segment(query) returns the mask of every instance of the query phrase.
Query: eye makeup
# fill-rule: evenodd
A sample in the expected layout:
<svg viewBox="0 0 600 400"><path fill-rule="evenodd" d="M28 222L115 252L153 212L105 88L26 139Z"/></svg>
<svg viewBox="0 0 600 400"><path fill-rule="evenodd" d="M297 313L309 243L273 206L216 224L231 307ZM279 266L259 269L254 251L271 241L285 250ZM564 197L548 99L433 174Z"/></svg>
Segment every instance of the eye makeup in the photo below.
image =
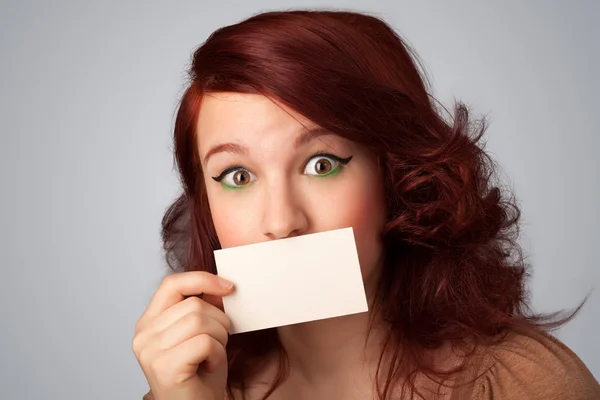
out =
<svg viewBox="0 0 600 400"><path fill-rule="evenodd" d="M241 166L237 165L239 166L232 166L227 168L221 172L218 176L214 177L212 177L212 179L218 182L221 182L225 176L231 172L239 170L245 170L245 168Z"/></svg>
<svg viewBox="0 0 600 400"><path fill-rule="evenodd" d="M304 174L320 178L330 177L337 174L352 160L353 156L342 158L332 154L324 152L317 152L310 157L304 164ZM247 187L256 180L254 174L245 168L239 165L235 165L225 169L217 176L211 178L220 183L223 188L229 190L239 190ZM244 173L248 176L245 180L243 176L235 176L239 173ZM327 170L324 174L318 172Z"/></svg>
<svg viewBox="0 0 600 400"><path fill-rule="evenodd" d="M230 167L224 170L216 177L212 177L212 179L220 183L223 188L229 190L237 190L242 189L246 187L253 182L256 178L252 173L243 167L239 166ZM239 173L248 175L246 179L244 179L244 175L238 176Z"/></svg>
<svg viewBox="0 0 600 400"><path fill-rule="evenodd" d="M323 152L319 152L310 157L306 162L304 174L320 178L329 177L335 175L341 171L345 165L349 163L353 157L342 158L332 154ZM318 172L318 168L314 168L320 164L321 167L330 168L329 170L322 174ZM315 163L311 162L315 159ZM323 159L326 163L322 163ZM308 170L312 168L312 172ZM318 173L311 173L316 172Z"/></svg>

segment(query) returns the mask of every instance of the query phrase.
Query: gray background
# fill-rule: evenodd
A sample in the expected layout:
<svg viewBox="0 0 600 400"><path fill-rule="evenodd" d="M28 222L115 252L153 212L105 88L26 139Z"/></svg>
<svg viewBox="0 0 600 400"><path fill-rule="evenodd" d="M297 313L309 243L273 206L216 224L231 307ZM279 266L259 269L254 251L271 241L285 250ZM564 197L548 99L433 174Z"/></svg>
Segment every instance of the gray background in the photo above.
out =
<svg viewBox="0 0 600 400"><path fill-rule="evenodd" d="M531 297L535 311L551 311L575 306L600 283L598 235L599 112L600 2L590 1L453 1L451 5L444 1L260 1L249 2L215 1L159 2L3 2L0 7L0 191L1 262L0 297L0 399L137 399L148 387L130 348L134 325L166 271L161 257L159 225L164 210L178 193L178 181L172 169L171 135L177 101L182 92L191 52L214 30L273 7L343 7L375 12L394 26L415 47L430 74L439 99L447 105L455 98L463 99L476 113L489 115L488 149L503 167L521 201L524 216L523 243L534 266ZM600 293L594 292L578 318L558 331L558 336L585 361L598 380L600 376L599 331Z"/></svg>

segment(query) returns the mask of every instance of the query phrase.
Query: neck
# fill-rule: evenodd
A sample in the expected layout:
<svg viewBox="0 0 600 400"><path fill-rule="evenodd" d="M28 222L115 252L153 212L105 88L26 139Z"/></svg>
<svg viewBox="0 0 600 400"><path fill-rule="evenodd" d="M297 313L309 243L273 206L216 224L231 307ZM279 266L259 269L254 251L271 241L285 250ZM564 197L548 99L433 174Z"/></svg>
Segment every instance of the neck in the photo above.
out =
<svg viewBox="0 0 600 400"><path fill-rule="evenodd" d="M387 331L379 318L372 315L375 286L375 279L370 279L365 286L370 311L362 313L279 327L278 332L279 338L287 354L291 370L291 374L311 385L341 380L376 370L382 348Z"/></svg>
<svg viewBox="0 0 600 400"><path fill-rule="evenodd" d="M357 314L286 326L278 328L279 338L287 354L293 374L300 376L310 383L317 383L321 381L327 381L337 376L359 372L377 365L382 348L381 341L384 333L374 325L373 331L369 333L369 313Z"/></svg>

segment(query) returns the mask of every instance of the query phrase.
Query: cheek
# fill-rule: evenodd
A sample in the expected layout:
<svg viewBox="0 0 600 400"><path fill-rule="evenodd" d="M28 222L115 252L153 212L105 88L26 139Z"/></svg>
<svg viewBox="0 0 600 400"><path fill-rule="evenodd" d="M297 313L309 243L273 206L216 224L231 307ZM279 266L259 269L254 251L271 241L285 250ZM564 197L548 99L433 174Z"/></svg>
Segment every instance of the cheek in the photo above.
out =
<svg viewBox="0 0 600 400"><path fill-rule="evenodd" d="M238 194L229 192L217 193L208 191L208 196L211 213L211 217L220 243L222 248L228 248L251 243L252 227L256 225L253 219L253 213L249 213L246 207L240 207L239 202L234 202L233 195Z"/></svg>
<svg viewBox="0 0 600 400"><path fill-rule="evenodd" d="M228 248L234 246L241 241L241 237L240 232L229 220L229 218L220 216L218 212L217 213L213 212L212 215L213 223L215 227L216 233L222 248Z"/></svg>
<svg viewBox="0 0 600 400"><path fill-rule="evenodd" d="M360 263L362 268L363 276L368 276L376 266L380 258L382 251L382 245L380 240L380 236L385 220L385 207L377 196L373 196L374 192L370 192L371 195L367 195L368 192L363 192L362 197L356 197L349 202L353 203L352 216L351 224L354 228L358 254Z"/></svg>
<svg viewBox="0 0 600 400"><path fill-rule="evenodd" d="M380 239L380 234L385 223L385 205L382 186L378 185L378 181L372 178L365 177L361 182L354 181L353 185L349 185L338 191L334 197L330 198L326 210L322 208L318 218L319 222L317 230L327 230L346 227L353 227L360 264L364 277L369 276L379 261L382 251L382 245Z"/></svg>

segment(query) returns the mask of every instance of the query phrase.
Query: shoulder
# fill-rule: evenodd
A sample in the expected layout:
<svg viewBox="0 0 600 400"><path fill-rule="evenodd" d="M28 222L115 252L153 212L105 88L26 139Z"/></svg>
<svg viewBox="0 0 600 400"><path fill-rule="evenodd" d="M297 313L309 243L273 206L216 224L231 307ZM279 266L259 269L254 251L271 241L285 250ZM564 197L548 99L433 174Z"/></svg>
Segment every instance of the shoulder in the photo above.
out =
<svg viewBox="0 0 600 400"><path fill-rule="evenodd" d="M546 400L571 399L583 400L600 399L600 385L578 356L562 342L544 331L532 331L510 332L502 342L481 350L474 380L469 398L476 399L542 399Z"/></svg>

